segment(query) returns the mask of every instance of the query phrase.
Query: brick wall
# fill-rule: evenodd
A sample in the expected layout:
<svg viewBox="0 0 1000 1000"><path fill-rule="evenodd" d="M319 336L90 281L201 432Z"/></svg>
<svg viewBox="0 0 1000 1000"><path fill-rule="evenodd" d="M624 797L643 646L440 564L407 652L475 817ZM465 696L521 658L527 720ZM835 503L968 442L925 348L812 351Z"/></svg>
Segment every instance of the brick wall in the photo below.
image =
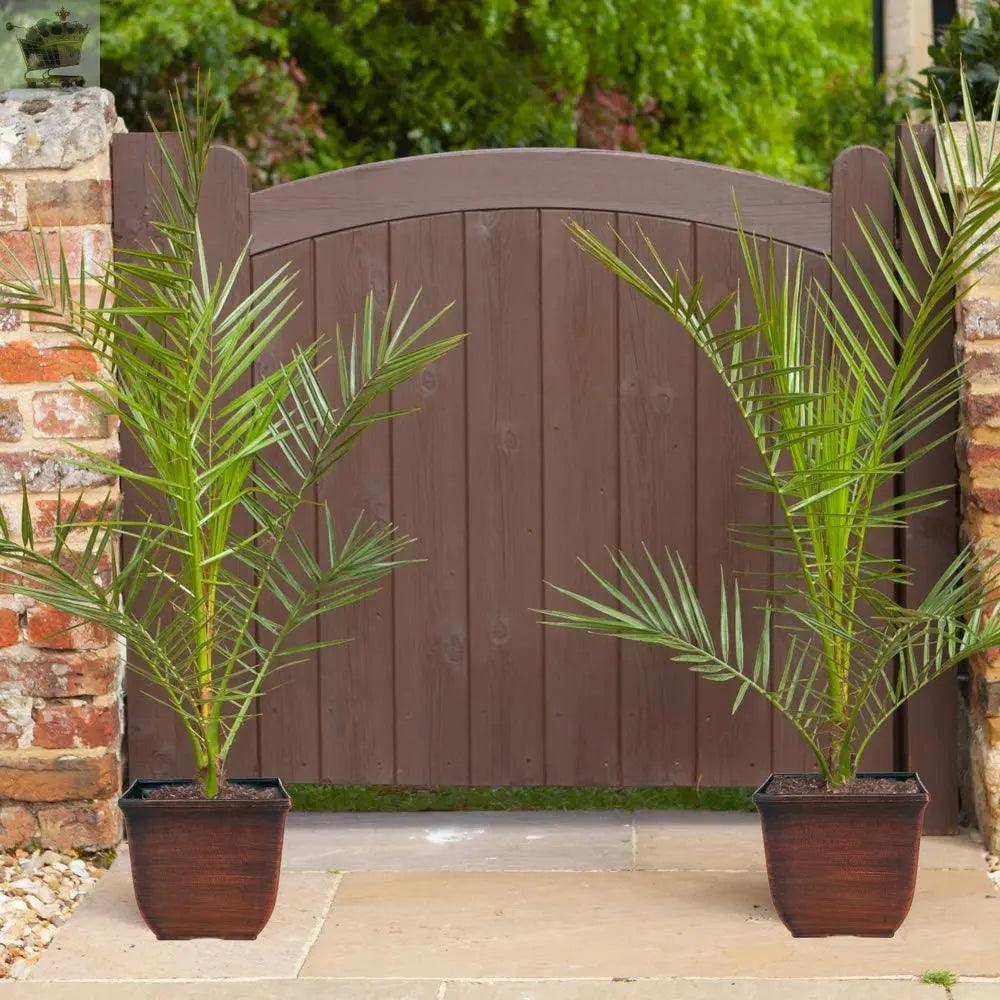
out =
<svg viewBox="0 0 1000 1000"><path fill-rule="evenodd" d="M976 544L987 559L1000 551L1000 256L994 254L980 270L967 276L968 293L957 313L956 358L962 363L965 375L962 395L957 453L962 491L962 539ZM977 823L994 852L1000 850L1000 650L993 650L970 661L969 726L969 769ZM959 149L965 149L964 127L956 124L955 131Z"/></svg>
<svg viewBox="0 0 1000 1000"><path fill-rule="evenodd" d="M120 822L115 799L120 790L121 700L121 652L116 637L90 625L65 631L72 623L62 612L3 594L0 586L0 845L9 846L36 841L55 848L110 846L120 838ZM111 95L97 89L81 91L14 91L0 97L0 267L9 267L8 251L33 273L36 265L27 227L43 227L53 259L60 236L73 274L83 261L89 273L98 272L111 253L110 139L117 122ZM0 501L12 524L19 525L22 482L30 493L37 544L50 543L59 493L67 507L83 492L84 504L95 514L117 498L117 485L70 466L64 460L76 444L107 453L118 453L117 430L77 389L97 373L91 354L66 348L66 339L45 329L39 318L4 309L0 302Z"/></svg>

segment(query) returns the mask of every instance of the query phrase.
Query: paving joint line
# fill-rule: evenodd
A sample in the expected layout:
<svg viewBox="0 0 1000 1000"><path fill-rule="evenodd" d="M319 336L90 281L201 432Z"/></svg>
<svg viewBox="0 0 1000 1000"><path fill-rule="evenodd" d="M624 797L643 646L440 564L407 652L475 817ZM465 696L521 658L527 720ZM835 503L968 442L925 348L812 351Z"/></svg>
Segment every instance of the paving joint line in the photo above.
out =
<svg viewBox="0 0 1000 1000"><path fill-rule="evenodd" d="M300 960L295 969L293 978L298 979L312 949L319 937L330 913L340 886L344 878L344 872L339 872L335 875L332 888L328 899L315 923L315 927L305 943Z"/></svg>

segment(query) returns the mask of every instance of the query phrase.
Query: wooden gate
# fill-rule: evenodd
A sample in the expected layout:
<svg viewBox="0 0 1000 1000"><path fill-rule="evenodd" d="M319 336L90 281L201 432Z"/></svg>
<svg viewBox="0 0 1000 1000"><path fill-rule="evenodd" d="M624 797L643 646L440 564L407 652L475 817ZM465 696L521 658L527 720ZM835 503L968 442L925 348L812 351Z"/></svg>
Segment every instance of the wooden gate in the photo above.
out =
<svg viewBox="0 0 1000 1000"><path fill-rule="evenodd" d="M252 255L241 279L244 290L287 263L293 266L302 307L267 360L276 365L292 347L349 324L370 288L382 304L395 284L403 301L422 288L422 316L455 302L438 332L470 331L466 344L393 398L393 406L419 405L420 413L371 430L366 440L317 492L343 522L364 509L416 536L425 564L400 570L377 597L319 622L320 635L355 635L354 643L315 654L263 699L232 760L233 774L276 774L298 782L433 784L754 785L773 771L811 766L800 745L768 707L750 700L731 718L729 687L702 683L652 649L539 627L535 611L549 599L542 580L583 586L578 557L606 566L605 547L675 549L695 571L706 601L716 594L719 566L768 571L770 557L734 546L729 524L770 519L769 498L738 488L735 474L757 456L715 376L680 330L573 246L563 223L573 217L599 233L621 232L633 246L640 224L665 259L706 277L706 294L720 299L741 276L733 197L746 228L804 255L812 273L829 284L825 255L867 257L852 214L867 205L891 228L894 222L887 159L875 149L846 150L835 165L832 194L724 168L639 154L541 149L456 153L371 164L250 193L244 161L232 150L216 149L203 203L203 227L211 256L227 265L252 233ZM928 829L949 830L956 825L956 681L948 677L917 698L865 759L871 769L917 766L934 795ZM190 755L180 729L133 676L128 686L128 759L135 775L185 774ZM116 136L113 159L116 239L123 246L142 238L155 191L150 172L161 169L151 136ZM956 513L951 507L920 516L897 541L917 568L917 591L956 550ZM906 486L956 477L948 448L915 467ZM937 365L949 364L952 344L943 336Z"/></svg>

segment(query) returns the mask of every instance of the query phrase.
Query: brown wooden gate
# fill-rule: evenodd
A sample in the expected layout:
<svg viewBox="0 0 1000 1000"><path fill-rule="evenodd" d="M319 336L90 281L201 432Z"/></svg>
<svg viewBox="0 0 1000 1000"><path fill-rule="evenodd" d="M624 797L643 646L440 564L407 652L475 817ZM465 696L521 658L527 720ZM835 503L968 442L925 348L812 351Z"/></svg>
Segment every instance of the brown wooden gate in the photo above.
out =
<svg viewBox="0 0 1000 1000"><path fill-rule="evenodd" d="M233 774L277 773L298 782L434 784L754 785L773 771L811 766L800 745L766 706L749 701L731 718L729 687L702 683L654 650L538 626L534 611L548 600L542 580L582 586L578 557L606 566L605 547L676 549L694 570L708 600L716 593L719 566L768 571L769 557L734 546L727 530L732 522L770 519L769 499L737 487L736 472L756 455L716 379L689 341L659 313L573 246L563 221L574 217L598 232L620 231L633 245L640 224L665 258L706 277L706 293L720 299L741 275L733 196L746 228L804 255L813 274L829 282L825 256L866 255L852 215L866 204L891 227L893 214L886 157L874 149L854 148L836 161L832 194L719 167L638 154L575 150L508 150L446 154L367 165L250 193L244 161L232 150L216 149L204 199L203 226L211 255L228 263L252 232L254 241L242 288L291 263L303 305L267 362L276 364L292 347L349 324L370 288L383 304L394 284L405 301L421 288L424 315L455 302L439 332L470 331L466 344L391 400L394 406L420 405L420 413L377 428L318 491L342 521L364 509L418 536L423 565L402 569L376 598L319 623L322 635L354 635L356 642L317 654L268 695L233 756ZM948 677L919 697L864 761L871 769L917 766L935 795L928 829L947 831L956 825L956 682ZM185 773L190 755L179 728L133 677L128 686L128 755L133 774ZM151 136L117 136L114 149L115 236L122 246L142 237L155 191L149 169L160 169ZM922 515L900 539L923 584L955 551L955 509ZM946 448L914 469L912 481L955 477L953 455ZM951 345L944 337L938 364L949 364Z"/></svg>

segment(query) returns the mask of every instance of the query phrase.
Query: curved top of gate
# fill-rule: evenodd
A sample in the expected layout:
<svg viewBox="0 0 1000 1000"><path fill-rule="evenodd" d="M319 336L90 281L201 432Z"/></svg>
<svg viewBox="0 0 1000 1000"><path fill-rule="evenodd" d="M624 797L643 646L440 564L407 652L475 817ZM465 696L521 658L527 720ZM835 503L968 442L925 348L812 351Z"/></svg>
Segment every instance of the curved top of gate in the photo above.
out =
<svg viewBox="0 0 1000 1000"><path fill-rule="evenodd" d="M294 181L253 193L250 199L252 251L258 253L308 238L378 223L453 212L534 209L592 210L646 215L736 229L736 204L745 230L820 254L831 250L831 195L826 192L736 169L649 154L585 149L526 148L453 152L375 162Z"/></svg>

